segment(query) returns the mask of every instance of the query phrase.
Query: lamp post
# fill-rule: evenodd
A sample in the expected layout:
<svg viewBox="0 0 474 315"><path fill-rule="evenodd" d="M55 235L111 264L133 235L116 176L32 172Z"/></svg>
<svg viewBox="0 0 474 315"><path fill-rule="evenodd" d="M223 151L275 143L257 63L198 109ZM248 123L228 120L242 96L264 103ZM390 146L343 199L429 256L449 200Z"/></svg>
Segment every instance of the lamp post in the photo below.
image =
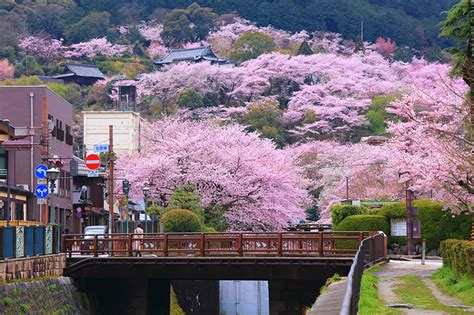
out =
<svg viewBox="0 0 474 315"><path fill-rule="evenodd" d="M56 181L59 176L60 172L57 168L53 167L46 171L47 173L48 180L50 181L50 193L51 191L50 205L51 209L50 218L51 223L55 223L56 219L55 215L54 194L54 193L56 186Z"/></svg>
<svg viewBox="0 0 474 315"><path fill-rule="evenodd" d="M147 198L149 195L150 190L149 187L144 186L142 190L143 192L144 197L144 201L145 219L145 233L147 233L147 226L148 220L147 211Z"/></svg>
<svg viewBox="0 0 474 315"><path fill-rule="evenodd" d="M346 183L346 203L348 204L352 204L349 201L349 179L352 175L352 174L349 170L345 170L347 171L344 171L344 175Z"/></svg>

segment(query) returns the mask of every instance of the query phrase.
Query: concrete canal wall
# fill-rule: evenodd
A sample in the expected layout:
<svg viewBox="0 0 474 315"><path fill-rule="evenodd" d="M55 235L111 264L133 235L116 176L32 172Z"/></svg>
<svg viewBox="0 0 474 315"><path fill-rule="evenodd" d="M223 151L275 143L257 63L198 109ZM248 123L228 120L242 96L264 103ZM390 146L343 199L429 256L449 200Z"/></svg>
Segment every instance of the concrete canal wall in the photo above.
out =
<svg viewBox="0 0 474 315"><path fill-rule="evenodd" d="M55 278L50 278L31 281L20 281L0 284L0 314L14 315L21 314L58 314L85 315L92 314L90 306L86 295L77 291L71 279L64 277L59 277Z"/></svg>

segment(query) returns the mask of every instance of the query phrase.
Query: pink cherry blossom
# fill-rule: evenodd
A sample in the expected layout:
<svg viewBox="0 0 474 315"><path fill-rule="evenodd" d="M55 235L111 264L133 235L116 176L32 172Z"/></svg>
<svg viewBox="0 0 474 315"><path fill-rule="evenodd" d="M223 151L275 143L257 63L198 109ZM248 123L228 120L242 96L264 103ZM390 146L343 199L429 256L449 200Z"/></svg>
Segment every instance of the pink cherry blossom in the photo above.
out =
<svg viewBox="0 0 474 315"><path fill-rule="evenodd" d="M309 202L306 190L307 182L301 175L301 171L294 163L294 157L281 150L277 150L271 141L259 138L258 134L244 132L242 126L230 125L223 127L207 122L182 121L175 119L163 119L151 125L145 135L144 143L140 153L119 157L117 164L118 174L128 179L132 184L131 196L140 197L142 188L146 185L150 188L151 198L167 200L175 187L182 184L191 184L195 185L204 205L217 205L227 209L225 216L232 229L273 230L283 228L290 222L304 218L304 209Z"/></svg>

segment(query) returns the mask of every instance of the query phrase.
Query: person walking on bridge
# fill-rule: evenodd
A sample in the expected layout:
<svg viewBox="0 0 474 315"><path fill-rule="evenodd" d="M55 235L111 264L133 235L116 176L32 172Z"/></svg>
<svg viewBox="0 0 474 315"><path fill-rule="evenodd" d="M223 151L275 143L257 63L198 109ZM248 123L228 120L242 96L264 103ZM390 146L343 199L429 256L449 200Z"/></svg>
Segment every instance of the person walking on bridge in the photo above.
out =
<svg viewBox="0 0 474 315"><path fill-rule="evenodd" d="M135 230L134 231L134 238L139 239L143 238L143 228L141 223L138 223ZM141 250L141 240L138 240L134 242L134 250L136 254L137 257L141 257L142 256L140 252Z"/></svg>

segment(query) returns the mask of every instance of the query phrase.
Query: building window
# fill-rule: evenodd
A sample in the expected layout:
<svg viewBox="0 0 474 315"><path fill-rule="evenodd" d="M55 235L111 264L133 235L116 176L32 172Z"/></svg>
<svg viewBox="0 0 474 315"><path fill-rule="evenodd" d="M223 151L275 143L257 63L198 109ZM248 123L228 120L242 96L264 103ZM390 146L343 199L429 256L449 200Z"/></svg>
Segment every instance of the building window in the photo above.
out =
<svg viewBox="0 0 474 315"><path fill-rule="evenodd" d="M69 145L73 145L73 138L71 128L70 126L66 124L65 126L66 130L66 143Z"/></svg>
<svg viewBox="0 0 474 315"><path fill-rule="evenodd" d="M15 219L18 220L24 220L24 214L23 203L19 202L16 202L15 205Z"/></svg>
<svg viewBox="0 0 474 315"><path fill-rule="evenodd" d="M0 180L6 180L7 171L8 167L8 154L4 149L0 147Z"/></svg>

